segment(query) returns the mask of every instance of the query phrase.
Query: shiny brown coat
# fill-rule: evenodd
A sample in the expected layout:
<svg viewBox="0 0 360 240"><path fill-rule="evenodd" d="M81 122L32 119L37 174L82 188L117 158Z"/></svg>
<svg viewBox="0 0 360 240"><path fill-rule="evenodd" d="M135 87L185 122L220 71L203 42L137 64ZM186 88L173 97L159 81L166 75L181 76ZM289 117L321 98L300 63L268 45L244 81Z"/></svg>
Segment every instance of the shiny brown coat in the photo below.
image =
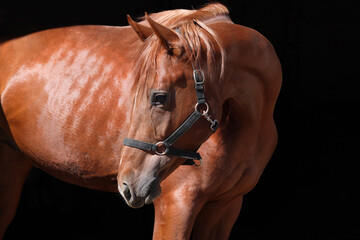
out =
<svg viewBox="0 0 360 240"><path fill-rule="evenodd" d="M129 19L132 26L120 27L98 26L79 26L46 30L0 44L0 83L2 112L1 117L0 176L0 239L13 218L24 181L33 165L64 181L89 188L123 193L124 183L131 188L132 202L128 195L127 203L133 207L142 207L146 198L154 201L155 213L154 239L189 239L192 230L195 239L227 239L241 208L243 196L255 186L274 150L277 142L277 133L273 117L274 106L280 89L282 78L280 63L272 46L263 36L254 30L232 23L227 16L227 9L219 4L212 4L199 10L175 10L148 16L146 21L136 24ZM170 156L160 156L137 149L121 146L125 136L149 142L155 142L165 137L180 125L193 110L195 102L192 73L196 61L205 62L206 75L205 92L213 116L220 120L220 128L213 136L205 119L196 124L176 143L176 147L192 150L202 143L200 150L204 164L199 168L192 166L181 166L183 160ZM182 29L192 28L199 36L200 49L206 49L197 60L192 59L191 52L185 44L186 32L176 33L171 22L165 20L168 13L174 13L174 22L182 20ZM141 81L134 71L141 69L141 50L144 44L157 44L158 48L146 56L156 53L155 59L150 59L147 79ZM168 106L151 106L149 96L154 91L163 91L172 96ZM216 66L209 70L206 66Z"/></svg>

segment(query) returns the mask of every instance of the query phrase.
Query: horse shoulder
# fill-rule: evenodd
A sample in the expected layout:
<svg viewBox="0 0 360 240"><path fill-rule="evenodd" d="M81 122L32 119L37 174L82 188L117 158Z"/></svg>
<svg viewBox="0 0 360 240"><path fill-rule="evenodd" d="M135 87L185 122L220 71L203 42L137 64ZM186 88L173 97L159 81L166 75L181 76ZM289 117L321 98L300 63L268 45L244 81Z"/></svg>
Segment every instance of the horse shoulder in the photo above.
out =
<svg viewBox="0 0 360 240"><path fill-rule="evenodd" d="M275 104L281 87L282 77L281 65L273 46L266 37L253 29L237 26L239 35L238 61L240 64L239 68L241 72L240 76L246 80L237 87L242 88L246 85L250 92L237 99L243 101L245 106L249 106L249 114L253 115L254 125L257 129L254 133L254 150L251 156L248 167L244 169L237 185L240 190L245 193L249 191L256 185L276 146L278 138L277 132L273 116Z"/></svg>
<svg viewBox="0 0 360 240"><path fill-rule="evenodd" d="M275 148L277 141L277 134L273 116L274 107L280 88L282 79L280 62L271 43L262 35L255 30L242 26L230 23L218 23L213 25L213 29L221 36L222 43L226 53L224 93L229 107L228 116L226 124L219 132L223 134L214 135L212 138L220 138L214 142L221 142L226 150L221 151L218 146L212 146L217 149L216 152L223 159L224 166L220 164L221 167L229 170L222 186L225 190L235 187L237 193L245 193L251 190L256 184ZM213 162L219 166L219 159L218 162ZM224 176L224 171L220 171Z"/></svg>
<svg viewBox="0 0 360 240"><path fill-rule="evenodd" d="M250 81L255 85L258 80L258 88L263 88L266 98L272 99L272 104L274 104L280 89L282 80L281 65L273 46L267 38L257 31L251 28L231 23L215 23L217 24L210 25L221 38L221 42L226 53L226 75L230 78L232 78L230 88L234 90L230 92L243 93L240 89L247 89L243 87L245 81ZM229 93L229 89L224 90Z"/></svg>

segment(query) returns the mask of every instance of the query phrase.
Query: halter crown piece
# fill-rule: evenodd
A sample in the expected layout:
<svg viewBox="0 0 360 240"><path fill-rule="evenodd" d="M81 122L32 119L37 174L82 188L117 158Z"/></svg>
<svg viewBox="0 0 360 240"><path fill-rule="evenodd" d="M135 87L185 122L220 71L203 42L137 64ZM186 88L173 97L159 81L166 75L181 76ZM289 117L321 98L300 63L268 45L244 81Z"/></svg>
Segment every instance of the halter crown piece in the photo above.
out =
<svg viewBox="0 0 360 240"><path fill-rule="evenodd" d="M178 139L193 126L196 121L202 116L210 123L210 129L214 132L218 129L218 125L219 125L217 120L212 120L208 114L209 110L209 106L205 100L204 87L204 83L205 79L204 74L202 70L193 70L193 78L194 78L197 101L194 112L167 138L165 140L155 143L150 143L128 138L125 138L122 145L143 150L152 152L158 155L170 155L177 156L182 158L189 159L182 165L194 165L198 167L202 164L202 159L199 153L197 153L197 149L194 151L190 151L179 149L172 147L172 144ZM200 105L205 105L205 110L201 110ZM195 164L194 160L198 160L201 162L199 164Z"/></svg>

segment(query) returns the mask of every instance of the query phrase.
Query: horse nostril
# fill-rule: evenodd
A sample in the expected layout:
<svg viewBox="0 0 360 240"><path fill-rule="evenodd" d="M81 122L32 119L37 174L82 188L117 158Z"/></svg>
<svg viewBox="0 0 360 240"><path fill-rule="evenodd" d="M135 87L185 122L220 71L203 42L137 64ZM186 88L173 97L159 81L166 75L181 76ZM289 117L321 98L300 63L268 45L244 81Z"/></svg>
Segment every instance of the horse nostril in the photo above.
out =
<svg viewBox="0 0 360 240"><path fill-rule="evenodd" d="M126 200L129 201L130 201L130 200L132 196L129 188L127 184L125 183L123 183L124 188L123 190L123 194Z"/></svg>

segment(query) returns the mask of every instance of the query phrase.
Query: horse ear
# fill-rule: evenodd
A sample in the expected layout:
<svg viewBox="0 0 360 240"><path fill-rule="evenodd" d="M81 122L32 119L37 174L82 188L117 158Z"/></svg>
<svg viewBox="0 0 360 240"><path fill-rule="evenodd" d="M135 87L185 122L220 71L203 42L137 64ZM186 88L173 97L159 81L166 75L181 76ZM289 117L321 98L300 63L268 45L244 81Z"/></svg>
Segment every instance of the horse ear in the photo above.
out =
<svg viewBox="0 0 360 240"><path fill-rule="evenodd" d="M129 24L133 29L142 41L145 41L153 32L151 28L137 23L128 15L127 14L127 19Z"/></svg>
<svg viewBox="0 0 360 240"><path fill-rule="evenodd" d="M146 19L149 23L153 31L160 40L165 48L169 51L170 49L171 51L171 47L170 43L175 42L180 40L177 34L173 30L166 27L156 22L149 17L147 13L145 13Z"/></svg>

